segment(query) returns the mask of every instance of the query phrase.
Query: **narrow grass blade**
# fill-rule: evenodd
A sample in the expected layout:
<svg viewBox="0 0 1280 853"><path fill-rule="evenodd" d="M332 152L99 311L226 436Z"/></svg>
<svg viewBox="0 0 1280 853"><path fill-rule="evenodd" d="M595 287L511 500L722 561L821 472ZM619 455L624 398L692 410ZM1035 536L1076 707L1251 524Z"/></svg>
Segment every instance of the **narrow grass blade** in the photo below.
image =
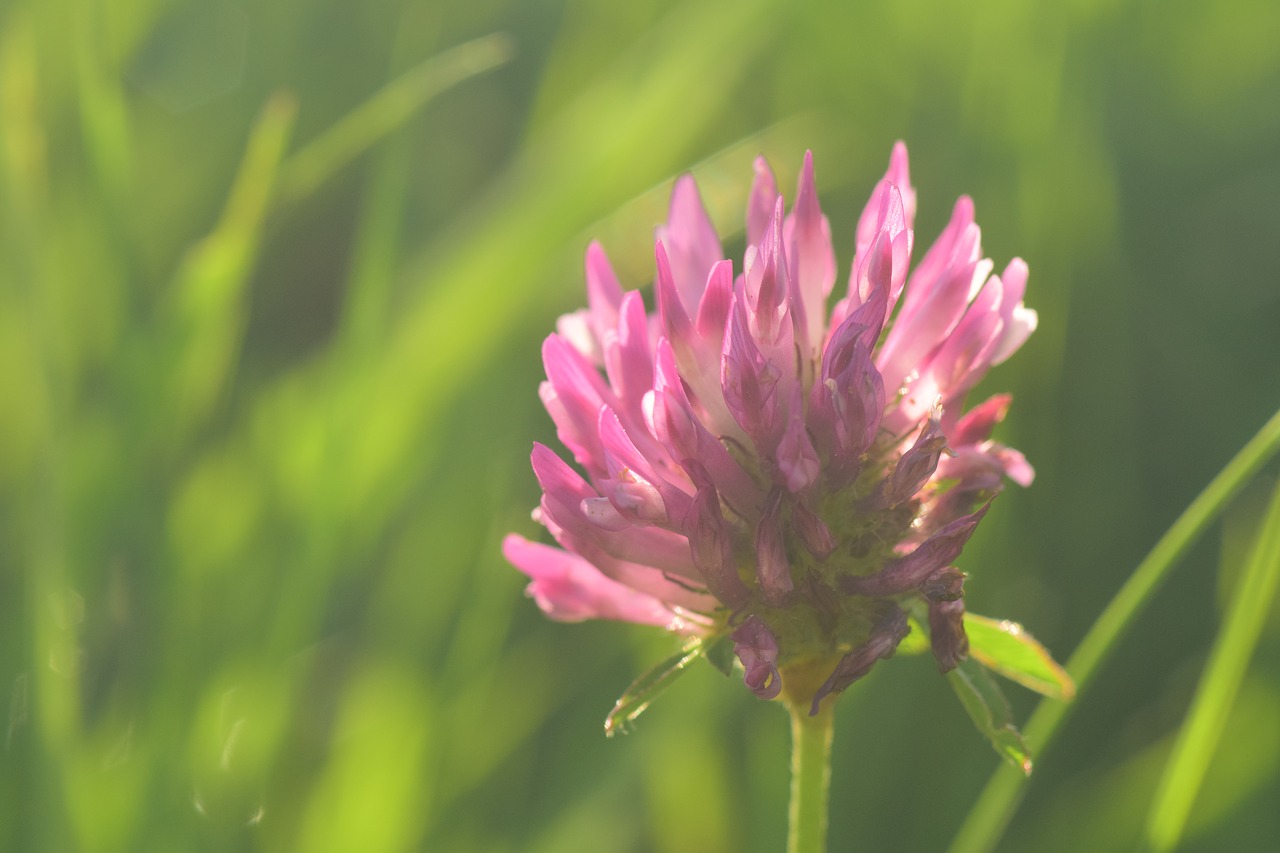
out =
<svg viewBox="0 0 1280 853"><path fill-rule="evenodd" d="M1280 488L1277 488L1242 577L1239 580L1190 710L1179 734L1148 818L1146 837L1150 848L1157 851L1171 850L1177 846L1211 760L1223 735L1226 724L1280 584Z"/></svg>
<svg viewBox="0 0 1280 853"><path fill-rule="evenodd" d="M1191 547L1259 469L1280 450L1280 412L1276 413L1192 502L1147 555L1088 632L1066 667L1076 681L1078 691L1083 691L1181 555ZM992 850L1001 837L1018 804L1026 778L1002 766L994 773L949 848L957 853ZM1074 705L1047 700L1039 705L1026 727L1027 738L1043 752Z"/></svg>
<svg viewBox="0 0 1280 853"><path fill-rule="evenodd" d="M354 158L401 125L431 99L461 82L506 63L513 53L510 38L501 34L492 34L454 47L420 64L387 85L328 130L304 147L285 164L282 173L280 201L288 203L297 201L309 194Z"/></svg>
<svg viewBox="0 0 1280 853"><path fill-rule="evenodd" d="M191 249L178 271L174 289L173 332L180 337L168 343L176 352L165 354L174 358L171 399L178 405L174 415L183 427L199 421L218 397L233 367L242 330L242 297L257 259L267 210L296 113L296 103L290 96L278 95L269 100L255 126L223 213L213 231Z"/></svg>

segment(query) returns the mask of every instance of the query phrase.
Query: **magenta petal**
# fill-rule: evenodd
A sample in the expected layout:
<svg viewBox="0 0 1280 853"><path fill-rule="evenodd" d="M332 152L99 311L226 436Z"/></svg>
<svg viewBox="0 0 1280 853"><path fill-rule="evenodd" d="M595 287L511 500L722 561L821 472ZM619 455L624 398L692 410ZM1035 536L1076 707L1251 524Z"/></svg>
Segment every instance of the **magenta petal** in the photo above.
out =
<svg viewBox="0 0 1280 853"><path fill-rule="evenodd" d="M848 576L841 579L841 588L851 594L876 597L901 594L918 587L938 571L954 562L990 506L990 501L978 511L947 524L922 543L911 553L875 574L864 576Z"/></svg>
<svg viewBox="0 0 1280 853"><path fill-rule="evenodd" d="M793 249L802 282L802 290L819 294L818 305L831 292L836 276L835 257L828 220L821 211L815 186L812 151L807 151L798 181L797 194L792 215L792 225L786 244Z"/></svg>
<svg viewBox="0 0 1280 853"><path fill-rule="evenodd" d="M713 266L709 274L705 290L696 317L695 326L698 336L709 343L707 349L720 353L733 298L733 282L732 261L722 260Z"/></svg>
<svg viewBox="0 0 1280 853"><path fill-rule="evenodd" d="M754 518L761 495L760 489L717 439L709 433L696 416L684 391L671 348L665 340L660 340L658 348L652 409L649 416L652 433L675 462L680 463L687 459L698 460L721 496L744 518Z"/></svg>
<svg viewBox="0 0 1280 853"><path fill-rule="evenodd" d="M584 559L560 549L532 542L512 533L503 540L503 555L517 568L532 579L526 591L550 618L570 622L592 619L609 619L669 628L682 623L686 633L700 625L683 619L672 608L655 597L638 592L606 577Z"/></svg>
<svg viewBox="0 0 1280 853"><path fill-rule="evenodd" d="M1012 399L1010 394L997 394L972 409L959 419L950 436L950 443L955 447L977 444L989 439L996 425L1005 419Z"/></svg>
<svg viewBox="0 0 1280 853"><path fill-rule="evenodd" d="M1024 306L1022 300L1028 274L1027 265L1019 258L1014 258L1006 268L1001 277L1004 283L1004 294L1002 298L1000 309L1003 325L1001 337L990 357L990 364L995 365L1001 363L1018 350L1037 326L1038 320L1037 312Z"/></svg>
<svg viewBox="0 0 1280 853"><path fill-rule="evenodd" d="M826 559L837 548L835 540L825 522L809 508L803 498L796 498L792 504L792 520L795 525L796 530L809 553L821 561Z"/></svg>
<svg viewBox="0 0 1280 853"><path fill-rule="evenodd" d="M779 648L775 635L759 617L752 615L730 635L735 645L735 653L744 668L744 681L751 690L763 699L772 700L781 692L781 677L777 668Z"/></svg>
<svg viewBox="0 0 1280 853"><path fill-rule="evenodd" d="M774 176L766 160L762 157L757 157L753 164L754 176L749 198L747 214L747 241L749 245L758 243L763 235L769 219L773 213L775 201L779 194Z"/></svg>
<svg viewBox="0 0 1280 853"><path fill-rule="evenodd" d="M691 497L663 477L633 442L614 411L603 406L599 415L599 434L610 478L607 485L608 495L622 515L650 523L666 524L672 519L683 519L689 508Z"/></svg>
<svg viewBox="0 0 1280 853"><path fill-rule="evenodd" d="M910 630L905 612L891 605L872 631L867 641L842 658L832 673L815 694L809 716L817 715L821 700L831 694L841 692L854 682L868 674L878 660L891 657Z"/></svg>
<svg viewBox="0 0 1280 853"><path fill-rule="evenodd" d="M793 588L790 563L786 555L784 534L781 525L782 492L775 488L771 493L756 529L755 540L757 568L757 577L766 601L773 606L782 606Z"/></svg>
<svg viewBox="0 0 1280 853"><path fill-rule="evenodd" d="M732 533L721 512L718 495L705 470L693 460L688 460L687 468L697 490L686 524L693 561L711 592L721 601L735 608L742 606L749 599L749 593L738 573L733 554Z"/></svg>
<svg viewBox="0 0 1280 853"><path fill-rule="evenodd" d="M649 343L648 321L640 294L634 290L624 296L619 313L619 321L616 329L606 331L602 339L603 359L610 383L629 418L635 420L640 419L642 398L651 385L653 369Z"/></svg>
<svg viewBox="0 0 1280 853"><path fill-rule="evenodd" d="M597 338L602 337L604 330L616 327L618 311L623 297L623 291L603 249L598 242L593 241L588 247L585 258L585 273L589 311Z"/></svg>
<svg viewBox="0 0 1280 853"><path fill-rule="evenodd" d="M923 428L912 447L905 452L899 460L893 472L885 482L883 501L886 506L896 506L914 496L933 474L937 467L940 456L947 447L947 440L942 431L939 412L935 412Z"/></svg>
<svg viewBox="0 0 1280 853"><path fill-rule="evenodd" d="M916 209L916 193L910 181L906 146L899 141L893 149L888 170L861 214L856 227L855 257L864 253L874 239L875 234L882 226L888 187L893 187L897 194L902 215L903 227L909 231L913 228Z"/></svg>
<svg viewBox="0 0 1280 853"><path fill-rule="evenodd" d="M908 154L906 146L902 141L897 141L893 147L889 167L883 179L893 184L899 189L902 198L907 228L912 228L916 212L916 192L910 181Z"/></svg>
<svg viewBox="0 0 1280 853"><path fill-rule="evenodd" d="M817 482L820 474L821 464L806 427L801 392L797 384L794 390L786 427L777 448L776 461L783 485L792 493L804 491Z"/></svg>
<svg viewBox="0 0 1280 853"><path fill-rule="evenodd" d="M549 521L545 524L560 546L578 555L594 566L605 576L631 589L654 597L672 606L695 612L710 612L720 605L697 579L676 578L653 566L622 560L607 553L594 542L561 529Z"/></svg>
<svg viewBox="0 0 1280 853"><path fill-rule="evenodd" d="M691 324L676 295L662 246L657 244L658 274L656 284L659 315L665 337L669 342L683 381L687 383L707 420L707 427L721 431L736 433L737 427L724 402L721 388L720 355L724 345L725 328L733 297L732 264L728 261L720 261L711 267L695 323Z"/></svg>
<svg viewBox="0 0 1280 853"><path fill-rule="evenodd" d="M542 352L544 366L548 379L539 393L556 425L558 437L590 475L595 476L604 472L603 458L597 435L596 424L600 405L617 405L618 401L596 370L577 349L558 335L551 335L545 340Z"/></svg>
<svg viewBox="0 0 1280 853"><path fill-rule="evenodd" d="M791 216L785 221L784 232L787 255L790 260L792 285L796 298L792 310L797 328L796 337L803 356L807 359L813 358L812 348L821 343L825 330L825 302L833 287L836 277L836 264L829 223L821 211L814 182L812 152L806 152L804 163L798 182L797 196Z"/></svg>
<svg viewBox="0 0 1280 853"><path fill-rule="evenodd" d="M616 525L598 526L584 511L582 502L602 496L547 447L536 443L531 458L535 474L544 491L541 507L545 523L583 540L595 544L601 551L621 560L649 565L666 572L697 580L699 574L690 556L688 542L684 536L654 527L633 526L620 530L614 529Z"/></svg>
<svg viewBox="0 0 1280 853"><path fill-rule="evenodd" d="M888 388L895 389L943 343L962 317L972 294L975 275L979 272L980 250L980 232L973 220L972 201L963 196L957 203L950 223L909 279L898 315L876 359ZM923 404L926 410L933 400L927 400Z"/></svg>
<svg viewBox="0 0 1280 853"><path fill-rule="evenodd" d="M965 607L963 600L957 600L933 602L929 607L929 618L932 650L941 673L945 673L953 669L962 661L968 657L969 645L963 622Z"/></svg>
<svg viewBox="0 0 1280 853"><path fill-rule="evenodd" d="M676 181L673 189L668 222L657 229L657 237L665 245L671 264L675 285L686 313L693 313L698 306L707 274L713 265L723 258L723 251L714 227L701 201L696 183L691 175L684 175Z"/></svg>
<svg viewBox="0 0 1280 853"><path fill-rule="evenodd" d="M752 438L762 455L771 456L776 443L779 405L775 390L780 375L778 369L767 360L757 345L748 327L746 300L736 293L731 311L728 332L725 339L721 368L721 381L724 399L730 413L739 426Z"/></svg>
<svg viewBox="0 0 1280 853"><path fill-rule="evenodd" d="M692 322L681 301L667 253L661 240L657 240L654 249L656 265L655 292L657 310L664 336L679 350L683 349L693 356L696 345Z"/></svg>
<svg viewBox="0 0 1280 853"><path fill-rule="evenodd" d="M791 327L789 321L789 283L787 265L782 237L783 201L780 195L776 200L774 211L759 243L749 246L744 261L744 280L743 289L751 331L756 341L768 355L772 350L791 347Z"/></svg>
<svg viewBox="0 0 1280 853"><path fill-rule="evenodd" d="M883 298L866 303L850 315L833 334L824 354L821 371L811 393L809 422L820 450L833 464L829 477L837 487L856 474L860 456L874 440L885 404L884 386L870 355L870 348L879 332L872 318L882 314Z"/></svg>
<svg viewBox="0 0 1280 853"><path fill-rule="evenodd" d="M881 259L880 264L892 263L887 275L882 272L875 277L884 278L888 285L888 304L891 308L896 302L906 280L913 242L913 235L906 218L901 195L897 187L887 182L881 182L863 216L873 212L875 218L859 222L859 238L851 274L849 298L853 306L866 302L871 287L878 282L866 279L864 270L877 243L886 244L880 250L883 254L887 246L887 260ZM874 223L864 234L862 226L866 223Z"/></svg>
<svg viewBox="0 0 1280 853"><path fill-rule="evenodd" d="M988 280L961 320L922 370L918 380L909 384L907 393L900 405L899 424L916 420L933 405L935 399L941 398L948 407L983 376L990 367L990 356L1000 338L1002 323L998 309L1002 291L1002 281L994 276Z"/></svg>
<svg viewBox="0 0 1280 853"><path fill-rule="evenodd" d="M1007 477L1021 487L1029 487L1033 482L1035 475L1034 469L1027 461L1024 455L1016 449L1000 445L992 445L988 452L993 454L999 461Z"/></svg>

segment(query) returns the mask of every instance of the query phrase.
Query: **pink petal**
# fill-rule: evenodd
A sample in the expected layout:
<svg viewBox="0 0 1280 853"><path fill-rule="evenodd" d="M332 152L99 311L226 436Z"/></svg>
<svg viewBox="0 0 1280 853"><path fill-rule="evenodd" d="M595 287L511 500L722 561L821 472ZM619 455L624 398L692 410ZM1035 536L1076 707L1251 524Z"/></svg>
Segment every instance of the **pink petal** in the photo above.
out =
<svg viewBox="0 0 1280 853"><path fill-rule="evenodd" d="M751 478L733 458L718 439L709 432L695 415L684 389L669 342L662 340L659 344L655 369L654 391L648 417L651 433L666 449L670 457L679 464L688 459L696 459L701 463L722 498L744 517L750 519L755 517L762 494Z"/></svg>
<svg viewBox="0 0 1280 853"><path fill-rule="evenodd" d="M733 554L732 533L721 512L718 494L708 475L695 460L688 460L687 469L697 491L686 524L689 534L689 541L694 563L710 591L721 601L733 608L742 606L749 599L749 593L739 576Z"/></svg>
<svg viewBox="0 0 1280 853"><path fill-rule="evenodd" d="M651 386L653 367L649 346L648 323L642 299L637 291L632 291L623 296L616 329L607 330L602 337L603 360L610 383L629 419L637 422L641 416L641 404L645 393Z"/></svg>
<svg viewBox="0 0 1280 853"><path fill-rule="evenodd" d="M757 157L753 164L754 176L749 198L747 216L747 241L749 245L758 243L763 235L769 219L773 212L775 200L778 196L777 186L773 173L764 157Z"/></svg>
<svg viewBox="0 0 1280 853"><path fill-rule="evenodd" d="M685 311L690 314L695 311L699 303L708 272L714 264L724 257L719 239L701 201L696 183L691 175L684 175L676 181L673 189L668 222L657 229L656 236L667 248L675 284Z"/></svg>
<svg viewBox="0 0 1280 853"><path fill-rule="evenodd" d="M543 445L535 444L531 459L535 474L544 491L541 507L544 522L560 540L559 530L596 546L603 552L619 560L652 566L663 571L696 580L700 576L691 559L688 540L684 536L655 527L633 526L618 530L612 522L606 526L597 525L583 503L602 496L551 450ZM571 549L584 554L580 545Z"/></svg>
<svg viewBox="0 0 1280 853"><path fill-rule="evenodd" d="M991 355L990 361L992 365L1001 363L1018 350L1037 326L1038 318L1034 310L1026 308L1022 302L1028 274L1027 265L1019 258L1014 258L1009 264L1002 275L1005 290L1001 305L1001 313L1003 321L1002 337Z"/></svg>
<svg viewBox="0 0 1280 853"><path fill-rule="evenodd" d="M562 337L552 334L544 341L542 352L544 366L548 379L540 388L540 395L557 428L558 437L591 476L603 473L603 458L596 430L598 412L601 404L618 405L617 398L585 356Z"/></svg>
<svg viewBox="0 0 1280 853"><path fill-rule="evenodd" d="M793 209L784 226L785 243L791 264L792 289L798 294L797 304L792 309L797 325L797 341L805 359L813 358L812 347L817 347L824 338L826 299L831 292L836 278L836 265L829 222L821 211L815 187L812 152L806 152Z"/></svg>
<svg viewBox="0 0 1280 853"><path fill-rule="evenodd" d="M636 447L615 412L607 407L602 407L599 416L599 433L610 478L600 484L622 516L646 523L666 524L672 519L682 520L689 509L691 496L666 480Z"/></svg>
<svg viewBox="0 0 1280 853"><path fill-rule="evenodd" d="M655 290L657 310L663 334L677 350L687 353L689 358L697 358L698 350L693 325L682 303L664 244L658 239L654 248L656 267Z"/></svg>
<svg viewBox="0 0 1280 853"><path fill-rule="evenodd" d="M980 231L973 221L972 202L963 196L957 203L950 223L907 282L903 303L892 328L876 359L888 389L897 390L912 371L926 363L928 356L942 344L960 320L972 295L974 278L979 271L980 251Z"/></svg>
<svg viewBox="0 0 1280 853"><path fill-rule="evenodd" d="M807 431L804 417L802 392L797 384L794 389L786 426L777 449L776 460L782 483L790 493L802 492L817 482L821 468L820 461Z"/></svg>
<svg viewBox="0 0 1280 853"><path fill-rule="evenodd" d="M588 247L585 258L585 275L587 286L588 307L592 325L598 339L606 329L615 328L617 321L617 315L623 296L623 291L603 249L598 242L594 241Z"/></svg>
<svg viewBox="0 0 1280 853"><path fill-rule="evenodd" d="M958 421L950 436L950 443L955 447L978 444L989 439L996 424L1001 423L1007 414L1012 398L1010 394L997 394L971 409Z"/></svg>
<svg viewBox="0 0 1280 853"><path fill-rule="evenodd" d="M897 141L894 146L891 154L890 163L884 179L897 187L902 197L907 228L912 228L916 212L916 192L910 181L908 155L906 145L901 141Z"/></svg>
<svg viewBox="0 0 1280 853"><path fill-rule="evenodd" d="M756 571L758 581L766 601L773 606L782 606L793 587L790 564L785 549L785 537L781 525L782 492L775 488L771 494L755 531Z"/></svg>
<svg viewBox="0 0 1280 853"><path fill-rule="evenodd" d="M651 596L638 592L606 577L584 559L560 549L532 542L511 533L503 540L503 552L506 559L531 579L527 592L550 618L560 621L573 622L589 619L608 619L657 626L686 633L697 633L701 627L700 621L681 614L671 606Z"/></svg>
<svg viewBox="0 0 1280 853"><path fill-rule="evenodd" d="M781 693L782 682L777 667L779 648L777 639L773 633L758 616L752 615L730 635L735 645L734 651L744 669L744 681L751 690L763 699L770 700L777 697Z"/></svg>
<svg viewBox="0 0 1280 853"><path fill-rule="evenodd" d="M721 382L725 403L736 422L753 441L763 456L771 456L777 439L780 421L778 396L775 391L781 373L761 352L749 330L748 310L745 298L736 293L724 346L721 368Z"/></svg>
<svg viewBox="0 0 1280 853"><path fill-rule="evenodd" d="M885 279L889 289L887 302L891 309L897 300L906 280L914 236L907 222L901 194L896 186L882 181L877 187L859 223L859 235L854 261L852 266L848 299L850 306L849 310L866 302L875 283L864 275L864 267L877 244L884 240L891 249L881 246L877 251L884 256L878 263L893 265Z"/></svg>
<svg viewBox="0 0 1280 853"><path fill-rule="evenodd" d="M947 445L947 440L942 431L940 421L940 411L935 410L923 428L912 447L903 454L885 483L883 498L884 504L891 507L899 505L914 496L933 474Z"/></svg>
<svg viewBox="0 0 1280 853"><path fill-rule="evenodd" d="M789 285L785 252L782 236L783 201L780 195L776 200L774 210L760 242L748 247L744 263L744 276L743 289L752 336L767 356L777 349L790 349L792 345L792 329L789 319ZM793 360L789 352L787 358Z"/></svg>
<svg viewBox="0 0 1280 853"><path fill-rule="evenodd" d="M726 260L718 262L710 270L695 324L691 327L683 308L675 296L672 279L664 268L665 258L660 248L657 283L659 310L665 337L669 341L682 377L688 384L709 426L723 433L738 434L738 429L724 402L721 388L720 363L728 314L732 304L732 263Z"/></svg>

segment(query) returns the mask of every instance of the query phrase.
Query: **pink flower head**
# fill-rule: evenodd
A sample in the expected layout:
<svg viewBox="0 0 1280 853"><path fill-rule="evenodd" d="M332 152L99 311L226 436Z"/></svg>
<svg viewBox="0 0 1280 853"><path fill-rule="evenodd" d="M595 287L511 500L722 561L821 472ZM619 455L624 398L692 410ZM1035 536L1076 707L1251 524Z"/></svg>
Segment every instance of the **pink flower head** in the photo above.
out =
<svg viewBox="0 0 1280 853"><path fill-rule="evenodd" d="M532 464L544 494L536 515L561 548L508 536L503 553L531 579L529 594L555 620L618 619L709 638L728 635L753 692L770 699L784 690L788 666L824 667L827 682L803 699L815 709L891 654L910 629L909 615L929 628L936 659L945 672L965 657L963 573L953 564L1006 479L1028 486L1034 473L1020 453L989 438L1011 402L1004 394L965 410L966 395L991 367L1011 355L1036 327L1036 313L1023 305L1027 266L1016 258L998 276L982 254L971 200L961 197L946 228L910 273L916 194L909 178L906 148L900 143L853 232L854 254L846 287L828 311L837 275L831 228L817 201L812 156L807 153L789 213L767 162L757 159L746 220L747 249L736 277L690 176L676 181L668 221L656 233L655 309L648 313L638 291L624 292L599 244L591 244L585 257L589 308L564 318L542 348L547 376L539 393L576 468L548 447L535 445Z"/></svg>

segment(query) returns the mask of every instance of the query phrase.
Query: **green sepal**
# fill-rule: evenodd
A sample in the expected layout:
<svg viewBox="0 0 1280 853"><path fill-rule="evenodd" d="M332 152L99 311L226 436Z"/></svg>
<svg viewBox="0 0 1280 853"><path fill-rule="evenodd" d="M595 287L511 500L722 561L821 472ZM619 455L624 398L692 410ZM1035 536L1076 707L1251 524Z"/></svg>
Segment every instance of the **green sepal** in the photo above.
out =
<svg viewBox="0 0 1280 853"><path fill-rule="evenodd" d="M1000 755L1025 774L1030 775L1032 768L1031 756L1018 729L1014 726L1009 705L998 685L977 661L971 658L964 661L955 669L948 673L948 678L959 699L981 733L987 737Z"/></svg>
<svg viewBox="0 0 1280 853"><path fill-rule="evenodd" d="M700 639L696 638L685 645L682 651L665 660L636 679L618 700L606 720L604 726L606 736L611 737L619 733L629 733L634 721L649 705L661 693L698 658L704 655L705 647Z"/></svg>
<svg viewBox="0 0 1280 853"><path fill-rule="evenodd" d="M1064 668L1056 662L1045 648L1017 622L999 621L967 612L963 617L971 657L998 674L1049 698L1069 700L1075 696L1074 682Z"/></svg>
<svg viewBox="0 0 1280 853"><path fill-rule="evenodd" d="M732 674L735 657L734 652L735 645L729 634L723 634L702 643L706 660L718 671L727 677Z"/></svg>

